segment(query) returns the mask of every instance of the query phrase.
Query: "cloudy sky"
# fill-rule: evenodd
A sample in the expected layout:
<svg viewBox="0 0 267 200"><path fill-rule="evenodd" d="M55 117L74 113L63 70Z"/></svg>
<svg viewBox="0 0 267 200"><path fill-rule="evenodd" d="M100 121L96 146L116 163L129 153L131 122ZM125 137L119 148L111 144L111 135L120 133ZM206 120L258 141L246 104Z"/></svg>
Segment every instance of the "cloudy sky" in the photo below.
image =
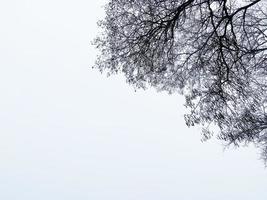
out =
<svg viewBox="0 0 267 200"><path fill-rule="evenodd" d="M103 16L103 1L83 0L0 0L0 167L0 199L7 200L173 200L228 200L235 199L250 200L267 200L267 171L259 157L259 152L252 147L225 150L219 141L213 140L201 144L198 128L186 128L183 118L183 97L156 92L152 89L135 92L133 88L125 83L124 78L119 75L108 78L91 67L95 61L96 51L89 43L98 33L96 22Z"/></svg>

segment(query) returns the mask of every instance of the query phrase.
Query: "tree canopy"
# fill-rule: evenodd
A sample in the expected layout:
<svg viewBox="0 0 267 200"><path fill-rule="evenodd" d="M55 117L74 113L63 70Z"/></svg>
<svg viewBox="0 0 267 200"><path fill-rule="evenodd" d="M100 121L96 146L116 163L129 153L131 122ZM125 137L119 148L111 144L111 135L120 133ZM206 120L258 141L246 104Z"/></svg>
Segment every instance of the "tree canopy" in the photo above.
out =
<svg viewBox="0 0 267 200"><path fill-rule="evenodd" d="M110 73L123 73L129 83L139 88L154 87L160 91L177 92L184 95L189 113L184 116L187 126L199 125L203 126L203 132L204 139L210 138L213 134L209 127L215 125L219 128L216 134L219 139L235 145L253 143L262 149L262 157L267 160L267 101L267 11L266 0L135 0L109 0L105 7L106 15L105 19L99 22L103 32L94 42L100 52L96 65L101 70Z"/></svg>

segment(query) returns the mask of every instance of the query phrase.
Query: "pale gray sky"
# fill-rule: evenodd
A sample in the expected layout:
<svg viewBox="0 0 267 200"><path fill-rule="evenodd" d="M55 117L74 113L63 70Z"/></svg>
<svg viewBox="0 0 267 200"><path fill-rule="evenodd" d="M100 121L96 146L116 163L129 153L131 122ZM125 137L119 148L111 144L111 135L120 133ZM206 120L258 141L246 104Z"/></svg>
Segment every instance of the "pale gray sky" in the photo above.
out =
<svg viewBox="0 0 267 200"><path fill-rule="evenodd" d="M224 151L218 140L201 143L198 129L188 129L183 120L183 98L176 95L169 95L151 90L134 92L133 88L127 85L121 75L109 78L90 68L95 61L95 50L89 43L97 33L96 21L103 15L102 1L82 0L71 1L67 0L0 0L0 142L0 200L152 200L203 200L228 200L235 199L250 200L267 200L267 172L254 147L228 150Z"/></svg>

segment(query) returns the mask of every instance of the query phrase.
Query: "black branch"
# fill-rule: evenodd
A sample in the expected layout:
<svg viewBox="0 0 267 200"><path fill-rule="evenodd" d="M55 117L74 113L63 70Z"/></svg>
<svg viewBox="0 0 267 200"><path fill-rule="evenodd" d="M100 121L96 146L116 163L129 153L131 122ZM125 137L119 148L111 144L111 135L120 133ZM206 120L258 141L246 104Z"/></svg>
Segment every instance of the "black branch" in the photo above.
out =
<svg viewBox="0 0 267 200"><path fill-rule="evenodd" d="M218 138L232 144L238 145L242 144L253 143L262 149L262 156L267 159L267 114L265 110L267 106L267 17L266 0L141 0L110 0L106 7L106 18L99 23L103 30L103 34L94 41L101 53L96 63L98 69L112 73L123 73L126 77L128 82L136 87L143 88L150 86L173 93L178 92L184 95L189 113L184 116L188 127L197 124L203 126L203 133L204 139L210 138L213 134L210 130L210 125L219 127L217 134Z"/></svg>

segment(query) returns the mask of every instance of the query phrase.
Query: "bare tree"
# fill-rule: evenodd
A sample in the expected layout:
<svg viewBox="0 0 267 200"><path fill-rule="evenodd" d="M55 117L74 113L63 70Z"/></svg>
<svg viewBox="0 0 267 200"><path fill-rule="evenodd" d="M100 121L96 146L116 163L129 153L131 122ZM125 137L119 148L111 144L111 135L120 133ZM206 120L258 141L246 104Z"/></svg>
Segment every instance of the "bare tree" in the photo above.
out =
<svg viewBox="0 0 267 200"><path fill-rule="evenodd" d="M234 145L254 143L263 150L262 157L267 160L267 114L265 110L267 106L267 17L266 0L144 0L110 0L106 6L106 18L99 23L103 30L103 34L94 40L100 52L96 65L101 71L105 70L109 73L124 73L129 83L141 88L152 86L158 89L172 92L178 92L184 95L186 99L186 106L190 112L184 116L188 127L197 124L203 126L203 139L209 139L213 134L210 130L210 124L220 127L216 137Z"/></svg>

